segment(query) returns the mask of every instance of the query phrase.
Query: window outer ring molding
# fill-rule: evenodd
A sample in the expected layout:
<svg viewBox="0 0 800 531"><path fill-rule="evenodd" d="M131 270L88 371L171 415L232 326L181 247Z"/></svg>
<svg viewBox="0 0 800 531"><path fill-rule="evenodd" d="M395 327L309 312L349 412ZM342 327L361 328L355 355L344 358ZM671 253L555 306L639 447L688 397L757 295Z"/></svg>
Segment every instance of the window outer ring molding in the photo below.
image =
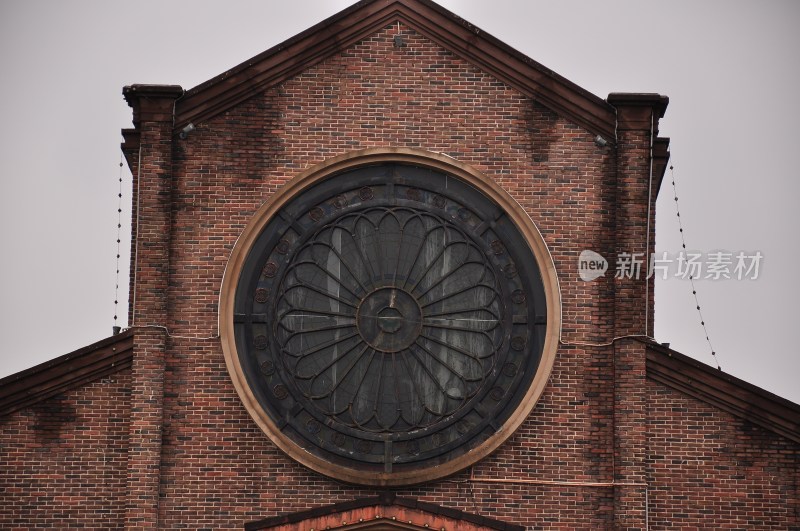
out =
<svg viewBox="0 0 800 531"><path fill-rule="evenodd" d="M512 435L528 416L542 395L554 363L561 326L561 302L557 274L552 257L541 234L521 205L496 183L477 170L446 155L408 148L370 148L334 157L304 171L289 181L269 198L255 213L235 244L225 269L220 292L219 323L221 342L227 368L235 388L247 411L270 440L292 459L319 473L347 483L369 486L401 486L419 484L447 477L479 461L493 452ZM546 300L547 324L539 368L521 402L501 429L473 450L441 465L422 470L368 473L340 466L305 451L281 431L260 404L249 386L237 352L234 330L234 301L237 285L248 253L267 224L294 196L326 179L346 170L383 163L413 164L453 175L472 185L507 212L532 251L539 267Z"/></svg>

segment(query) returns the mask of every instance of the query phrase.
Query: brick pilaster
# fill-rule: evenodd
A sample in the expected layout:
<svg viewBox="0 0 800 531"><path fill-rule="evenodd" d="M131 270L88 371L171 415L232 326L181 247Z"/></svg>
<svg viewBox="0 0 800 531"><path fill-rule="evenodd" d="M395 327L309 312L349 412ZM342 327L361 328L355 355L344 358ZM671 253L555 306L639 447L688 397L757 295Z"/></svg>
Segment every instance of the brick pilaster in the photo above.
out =
<svg viewBox="0 0 800 531"><path fill-rule="evenodd" d="M158 529L158 513L163 413L166 330L157 327L165 325L167 316L167 292L169 280L169 263L172 181L172 136L174 102L183 92L180 87L136 85L124 88L123 94L133 109L134 123L139 133L140 155L134 176L135 197L132 281L131 326L138 329L135 337L131 387L131 414L127 485L126 528Z"/></svg>
<svg viewBox="0 0 800 531"><path fill-rule="evenodd" d="M652 292L646 279L648 258L654 247L654 174L651 170L651 146L657 135L658 120L663 116L668 101L666 97L655 94L611 94L607 100L617 108L617 161L615 251L615 263L618 267L627 259L631 264L640 263L638 272L635 266L629 270L630 274L614 280L615 337L652 334ZM645 529L647 522L646 495L646 432L647 410L645 345L633 339L621 339L614 346L614 478L616 485L614 499L614 520L616 529Z"/></svg>

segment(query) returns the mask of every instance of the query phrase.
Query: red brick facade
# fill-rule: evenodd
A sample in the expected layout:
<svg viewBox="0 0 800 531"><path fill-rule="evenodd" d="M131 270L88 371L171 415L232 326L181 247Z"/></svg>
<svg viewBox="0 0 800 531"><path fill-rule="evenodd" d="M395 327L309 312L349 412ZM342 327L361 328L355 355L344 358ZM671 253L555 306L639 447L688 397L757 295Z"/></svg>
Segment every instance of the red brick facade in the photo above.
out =
<svg viewBox="0 0 800 531"><path fill-rule="evenodd" d="M82 527L100 529L123 527L129 445L130 391L130 370L124 370L45 400L3 417L0 421L0 453L2 457L0 468L0 526L6 529L54 528L58 529Z"/></svg>
<svg viewBox="0 0 800 531"><path fill-rule="evenodd" d="M647 426L648 453L647 473L651 486L650 495L651 521L668 523L674 527L693 528L705 527L720 529L742 528L749 529L789 529L798 527L798 444L733 416L721 413L716 408L649 380L647 387L650 411Z"/></svg>
<svg viewBox="0 0 800 531"><path fill-rule="evenodd" d="M525 210L544 236L558 273L562 308L561 344L547 387L529 418L494 454L452 478L393 491L395 495L527 528L791 528L800 526L798 499L800 437L779 435L723 409L654 380L646 357L655 347L636 337L652 333L652 287L641 281L610 278L585 283L578 277L577 258L587 248L606 256L654 249L654 203L664 163L651 170L651 146L667 101L655 95L614 95L606 103L555 77L549 79L574 107L552 97L540 79L526 85L492 75L442 44L421 22L428 12L469 32L473 30L427 2L398 1L401 10L423 13L383 19L366 36L274 83L263 81L276 71L244 67L181 96L179 87L136 86L125 89L137 128L124 136L135 181L134 280L130 301L134 339L132 367L0 417L0 527L45 527L242 529L245 523L378 495L382 491L345 485L303 468L274 446L248 415L228 376L218 336L219 288L233 244L259 206L298 172L342 154L370 147L402 147L446 154L500 184ZM182 108L232 79L253 93ZM382 2L364 2L341 16L368 19ZM591 112L593 105L619 120L616 136ZM454 516L438 515L446 529L484 529L478 522L456 526ZM394 513L436 520L425 511L405 508ZM374 516L374 508L349 510L347 518ZM196 129L181 139L178 133L190 118ZM482 35L477 46L501 45ZM594 143L598 133L610 143L606 148ZM315 28L321 36L336 24ZM788 405L788 414L798 416L798 406Z"/></svg>

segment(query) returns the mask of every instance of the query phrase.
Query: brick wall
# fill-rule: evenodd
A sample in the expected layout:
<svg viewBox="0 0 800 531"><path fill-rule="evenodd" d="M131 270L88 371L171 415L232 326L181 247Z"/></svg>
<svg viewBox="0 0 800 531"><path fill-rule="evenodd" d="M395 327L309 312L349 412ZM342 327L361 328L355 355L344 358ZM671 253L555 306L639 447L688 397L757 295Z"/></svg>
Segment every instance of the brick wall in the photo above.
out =
<svg viewBox="0 0 800 531"><path fill-rule="evenodd" d="M48 399L0 419L0 529L53 528L57 529L78 528L109 529L122 527L126 494L126 477L130 399L130 371L122 371L106 378Z"/></svg>
<svg viewBox="0 0 800 531"><path fill-rule="evenodd" d="M493 455L449 479L397 490L396 494L532 528L635 528L698 524L709 510L721 526L798 525L797 445L736 420L732 416L646 379L645 347L634 339L603 346L614 335L644 333L646 287L610 277L587 283L578 278L577 258L587 248L611 258L620 253L646 250L649 125L621 127L619 149L596 147L593 135L396 22L302 73L197 126L185 140L170 133L170 108L178 92L168 89L155 100L126 94L135 104L143 151L135 190L140 190L135 294L131 302L137 326L132 370L4 418L4 452L11 456L2 480L13 487L0 524L27 513L28 520L61 526L105 514L104 527L240 529L245 522L375 495L375 490L344 485L306 470L279 451L250 418L231 384L217 335L219 290L226 263L235 242L258 207L294 175L333 156L368 147L397 146L444 153L474 167L501 185L528 212L548 244L559 276L563 310L563 338L548 385L528 420ZM40 408L62 408L68 417L55 428L36 420ZM42 487L33 483L43 457L55 471ZM82 473L67 474L66 467L83 462ZM393 36L402 32L406 46L394 47ZM73 490L90 498L72 502Z"/></svg>
<svg viewBox="0 0 800 531"><path fill-rule="evenodd" d="M648 381L649 415L647 426L648 449L647 468L651 484L649 496L651 529L681 528L748 529L795 529L800 523L800 445L655 382Z"/></svg>
<svg viewBox="0 0 800 531"><path fill-rule="evenodd" d="M216 333L218 289L231 247L260 203L299 171L341 153L375 146L402 146L442 152L475 167L502 185L529 213L547 240L560 275L566 337L578 341L603 340L613 331L612 284L606 281L584 283L578 278L576 263L581 250L590 248L608 256L613 245L615 156L612 150L597 148L590 133L573 125L405 27L395 24L286 82L197 127L187 140L175 140L174 191L168 325L175 335L207 337ZM373 490L344 486L305 470L278 451L249 419L230 382L217 340L174 339L167 350L160 524L166 526L233 527L245 521L375 494ZM612 425L611 348L567 347L560 351L549 385L530 419L495 455L473 467L475 478L594 483L611 480ZM609 486L466 483L467 472L449 480L397 491L401 494L526 525L550 521L580 526L612 521L613 493ZM394 48L391 37L401 30L407 46Z"/></svg>
<svg viewBox="0 0 800 531"><path fill-rule="evenodd" d="M218 293L224 267L234 242L260 204L298 172L339 154L370 147L399 146L442 152L475 167L504 187L529 213L548 244L558 272L562 297L564 346L560 349L548 387L528 420L495 454L453 478L414 488L398 489L399 494L535 528L548 526L641 528L647 524L647 390L643 345L629 341L613 347L580 344L606 341L615 335L645 333L645 286L634 281L581 282L576 271L577 256L586 248L612 258L618 252L645 252L651 109L633 108L620 135L620 151L597 148L593 136L405 27L394 24L299 75L202 124L185 140L174 139L173 194L167 326L178 336L167 345L159 526L233 528L242 522L374 495L375 490L345 486L308 471L277 450L250 420L231 385L217 339L204 339L216 335ZM401 31L407 46L395 48L391 37Z"/></svg>

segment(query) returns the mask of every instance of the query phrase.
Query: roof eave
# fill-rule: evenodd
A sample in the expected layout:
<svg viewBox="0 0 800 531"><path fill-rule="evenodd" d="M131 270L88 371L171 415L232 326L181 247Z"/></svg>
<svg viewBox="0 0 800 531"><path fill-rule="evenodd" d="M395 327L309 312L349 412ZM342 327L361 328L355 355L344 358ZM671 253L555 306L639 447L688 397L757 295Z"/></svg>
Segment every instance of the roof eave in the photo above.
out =
<svg viewBox="0 0 800 531"><path fill-rule="evenodd" d="M126 331L102 340L70 353L0 379L0 418L51 397L92 382L132 366L134 331Z"/></svg>
<svg viewBox="0 0 800 531"><path fill-rule="evenodd" d="M732 414L800 444L800 405L792 402L745 381L732 376L657 343L643 340L647 345L647 376L652 379Z"/></svg>

